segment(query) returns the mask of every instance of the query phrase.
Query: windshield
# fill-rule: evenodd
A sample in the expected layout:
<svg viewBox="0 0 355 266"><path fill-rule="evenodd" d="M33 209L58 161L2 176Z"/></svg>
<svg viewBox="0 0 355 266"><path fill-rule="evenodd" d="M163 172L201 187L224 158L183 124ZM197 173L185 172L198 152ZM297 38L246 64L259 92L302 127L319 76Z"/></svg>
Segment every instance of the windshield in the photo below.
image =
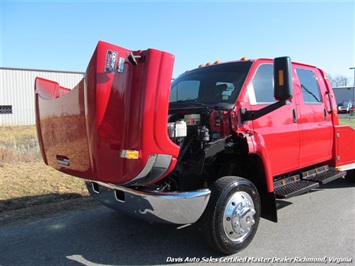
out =
<svg viewBox="0 0 355 266"><path fill-rule="evenodd" d="M213 65L206 67L199 68L183 74L173 81L170 96L170 103L179 102L191 102L204 104L212 106L224 105L225 106L233 106L238 96L242 86L252 64L249 60L244 62L238 62Z"/></svg>

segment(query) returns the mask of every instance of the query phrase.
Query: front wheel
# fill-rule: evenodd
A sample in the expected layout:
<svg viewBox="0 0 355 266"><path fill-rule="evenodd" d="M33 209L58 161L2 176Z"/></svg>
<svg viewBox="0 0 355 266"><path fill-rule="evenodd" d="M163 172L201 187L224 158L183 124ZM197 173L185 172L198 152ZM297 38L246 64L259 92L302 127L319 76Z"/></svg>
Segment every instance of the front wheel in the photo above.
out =
<svg viewBox="0 0 355 266"><path fill-rule="evenodd" d="M252 240L257 230L260 218L260 197L253 183L246 179L234 176L227 176L219 179L214 183L211 189L211 197L204 213L201 219L203 232L209 245L219 252L226 254L233 254L247 247Z"/></svg>

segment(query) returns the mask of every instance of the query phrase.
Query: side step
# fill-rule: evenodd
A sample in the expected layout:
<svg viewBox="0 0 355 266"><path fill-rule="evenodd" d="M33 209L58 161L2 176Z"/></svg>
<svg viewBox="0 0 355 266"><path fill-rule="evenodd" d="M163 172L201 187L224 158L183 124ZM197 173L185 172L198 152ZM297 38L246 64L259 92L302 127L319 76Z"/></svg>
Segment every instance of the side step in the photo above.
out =
<svg viewBox="0 0 355 266"><path fill-rule="evenodd" d="M319 187L319 183L317 182L301 180L298 174L294 176L290 177L280 180L274 182L274 191L277 198L288 198L305 193L315 188Z"/></svg>
<svg viewBox="0 0 355 266"><path fill-rule="evenodd" d="M302 194L320 186L320 184L325 184L334 180L345 176L346 172L344 171L338 171L334 168L330 168L327 166L323 166L307 171L303 172L299 175L295 175L287 178L279 179L274 181L274 193L277 198L289 198L298 195Z"/></svg>
<svg viewBox="0 0 355 266"><path fill-rule="evenodd" d="M317 173L315 173L307 175L306 173L302 173L302 179L305 180L311 181L318 182L322 184L326 184L332 181L345 176L346 175L346 171L338 171L334 168L329 168L325 171L321 171L323 172L318 171L318 173L316 168L315 171Z"/></svg>

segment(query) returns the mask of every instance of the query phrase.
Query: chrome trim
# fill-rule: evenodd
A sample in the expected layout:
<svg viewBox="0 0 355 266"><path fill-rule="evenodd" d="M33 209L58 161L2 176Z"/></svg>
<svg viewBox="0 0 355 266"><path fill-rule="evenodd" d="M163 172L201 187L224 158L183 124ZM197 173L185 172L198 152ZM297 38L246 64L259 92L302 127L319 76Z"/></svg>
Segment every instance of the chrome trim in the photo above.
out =
<svg viewBox="0 0 355 266"><path fill-rule="evenodd" d="M69 159L57 157L56 159L58 164L62 166L69 167L70 165L70 161Z"/></svg>
<svg viewBox="0 0 355 266"><path fill-rule="evenodd" d="M346 171L350 170L355 169L355 163L350 163L352 164L349 164L341 166L337 166L336 169L339 171Z"/></svg>
<svg viewBox="0 0 355 266"><path fill-rule="evenodd" d="M123 184L132 186L135 185L140 185L138 186L149 184L163 175L167 170L172 160L172 156L170 155L158 154L151 154L144 168L136 177L129 181Z"/></svg>
<svg viewBox="0 0 355 266"><path fill-rule="evenodd" d="M227 204L224 211L223 222L223 226L225 235L232 241L237 243L241 243L248 237L255 222L254 216L256 212L253 201L249 194L243 191L238 191L232 195Z"/></svg>
<svg viewBox="0 0 355 266"><path fill-rule="evenodd" d="M148 159L148 160L145 166L141 172L134 178L128 183L130 183L134 181L136 181L148 175L149 173L152 169L155 163L157 155L156 154L152 154Z"/></svg>
<svg viewBox="0 0 355 266"><path fill-rule="evenodd" d="M99 186L97 185L99 184L92 182L92 188L93 192L95 192L97 194L101 193L99 191L99 189L96 189L95 185Z"/></svg>
<svg viewBox="0 0 355 266"><path fill-rule="evenodd" d="M202 215L209 201L211 191L208 189L204 189L187 192L163 192L152 190L148 190L144 191L101 182L94 182L100 185L99 194L97 194L91 191L91 186L88 186L90 194L99 201L105 205L111 208L139 218L145 220L152 222L179 224L190 224L196 222ZM115 189L124 192L124 201L117 201L115 194Z"/></svg>

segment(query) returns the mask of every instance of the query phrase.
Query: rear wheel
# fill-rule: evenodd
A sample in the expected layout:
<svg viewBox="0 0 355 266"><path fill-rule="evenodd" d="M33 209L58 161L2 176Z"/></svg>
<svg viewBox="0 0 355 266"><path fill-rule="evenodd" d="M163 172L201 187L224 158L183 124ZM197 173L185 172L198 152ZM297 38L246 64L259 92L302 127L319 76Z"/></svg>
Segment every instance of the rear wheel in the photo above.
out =
<svg viewBox="0 0 355 266"><path fill-rule="evenodd" d="M209 245L219 252L226 254L233 254L247 247L252 240L257 230L260 217L260 199L256 188L249 180L239 177L231 176L227 176L221 178L214 183L211 189L211 196L207 207L201 219L203 232Z"/></svg>
<svg viewBox="0 0 355 266"><path fill-rule="evenodd" d="M355 181L355 169L351 169L353 170L348 170L346 175L345 177L348 182L354 183Z"/></svg>

